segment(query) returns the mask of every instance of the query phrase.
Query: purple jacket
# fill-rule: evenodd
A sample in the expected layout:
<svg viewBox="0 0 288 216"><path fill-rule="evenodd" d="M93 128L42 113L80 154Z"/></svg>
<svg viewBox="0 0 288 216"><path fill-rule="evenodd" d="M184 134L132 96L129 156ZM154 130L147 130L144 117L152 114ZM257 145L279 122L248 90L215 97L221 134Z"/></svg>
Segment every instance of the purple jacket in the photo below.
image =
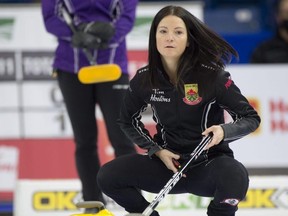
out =
<svg viewBox="0 0 288 216"><path fill-rule="evenodd" d="M114 63L118 64L121 68L123 73L128 73L128 65L126 45L125 37L133 28L138 0L42 0L42 12L46 29L50 33L57 37L58 41L58 45L55 53L55 57L53 65L53 68L59 69L73 73L77 73L81 67L89 65L89 61L81 50L82 49L72 48L71 41L72 32L61 16L61 8L65 6L73 18L74 25L76 26L83 22L100 21L107 21L113 23L116 29L115 34L111 40L108 49L100 50L94 50L93 55L97 62L97 64Z"/></svg>

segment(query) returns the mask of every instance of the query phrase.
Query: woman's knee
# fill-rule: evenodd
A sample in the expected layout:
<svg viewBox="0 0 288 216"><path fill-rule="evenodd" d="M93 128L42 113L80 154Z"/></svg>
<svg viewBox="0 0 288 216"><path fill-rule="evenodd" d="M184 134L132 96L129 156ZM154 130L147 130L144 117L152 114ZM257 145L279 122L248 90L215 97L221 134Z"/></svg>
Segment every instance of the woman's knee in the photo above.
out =
<svg viewBox="0 0 288 216"><path fill-rule="evenodd" d="M126 167L127 161L130 161L130 155L126 155L126 156L119 157L108 162L101 167L97 175L97 182L101 190L105 193L109 191L113 190L113 188L118 188L122 187L123 182L126 182L129 177L130 170Z"/></svg>
<svg viewBox="0 0 288 216"><path fill-rule="evenodd" d="M114 170L110 163L112 162L107 162L109 163L104 164L100 169L97 175L97 181L98 185L100 188L104 193L110 188L111 188L111 185L115 179L112 175L114 175L115 172L112 170Z"/></svg>
<svg viewBox="0 0 288 216"><path fill-rule="evenodd" d="M235 160L227 160L222 165L222 169L218 170L216 181L216 190L214 195L214 199L211 202L208 208L207 214L210 216L234 216L236 211L237 211L239 202L245 198L248 188L249 184L249 180L248 173L246 169L242 164Z"/></svg>
<svg viewBox="0 0 288 216"><path fill-rule="evenodd" d="M244 199L249 186L249 178L248 173L246 169L241 163L237 161L236 165L231 169L229 178L226 180L228 180L227 184L230 185L231 188L234 188L236 195L238 192L239 198Z"/></svg>
<svg viewBox="0 0 288 216"><path fill-rule="evenodd" d="M248 173L246 169L242 164L237 161L230 161L230 163L227 161L219 171L218 175L217 176L217 182L216 180L218 191L218 198L222 199L221 202L225 199L236 199L240 201L240 200L244 199L248 189L249 184L249 180Z"/></svg>

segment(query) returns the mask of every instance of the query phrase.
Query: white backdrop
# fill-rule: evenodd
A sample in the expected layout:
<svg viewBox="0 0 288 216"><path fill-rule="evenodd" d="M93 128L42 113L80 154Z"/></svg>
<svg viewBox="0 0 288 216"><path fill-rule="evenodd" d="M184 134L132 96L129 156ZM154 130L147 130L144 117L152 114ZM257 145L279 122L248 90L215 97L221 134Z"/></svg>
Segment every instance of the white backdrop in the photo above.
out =
<svg viewBox="0 0 288 216"><path fill-rule="evenodd" d="M253 134L231 144L231 146L234 151L237 158L249 167L288 167L288 158L286 153L288 152L288 95L287 97L288 87L287 83L288 79L288 64L286 65L237 65L228 67L227 70L231 72L232 78L240 88L243 94L247 96L250 102L255 106L261 117L261 124L259 129Z"/></svg>

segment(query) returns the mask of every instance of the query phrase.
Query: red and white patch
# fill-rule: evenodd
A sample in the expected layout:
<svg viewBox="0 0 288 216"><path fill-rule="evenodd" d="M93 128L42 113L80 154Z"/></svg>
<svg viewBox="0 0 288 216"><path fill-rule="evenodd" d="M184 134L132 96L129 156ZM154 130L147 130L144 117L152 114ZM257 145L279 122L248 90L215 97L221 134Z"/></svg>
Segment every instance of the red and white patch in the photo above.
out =
<svg viewBox="0 0 288 216"><path fill-rule="evenodd" d="M240 201L241 200L230 198L232 199L226 199L222 201L221 202L221 203L225 203L230 205L233 206L237 206Z"/></svg>
<svg viewBox="0 0 288 216"><path fill-rule="evenodd" d="M228 89L231 85L232 84L232 80L230 78L225 84L226 89Z"/></svg>

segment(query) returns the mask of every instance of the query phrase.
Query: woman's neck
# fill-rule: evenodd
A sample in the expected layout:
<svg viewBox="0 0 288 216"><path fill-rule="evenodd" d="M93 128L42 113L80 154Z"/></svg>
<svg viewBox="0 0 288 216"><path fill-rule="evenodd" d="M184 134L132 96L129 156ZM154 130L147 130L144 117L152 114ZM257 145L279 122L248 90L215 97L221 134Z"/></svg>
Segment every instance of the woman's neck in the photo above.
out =
<svg viewBox="0 0 288 216"><path fill-rule="evenodd" d="M162 59L162 62L164 69L169 77L170 81L172 84L176 84L177 76L178 60L172 59Z"/></svg>

